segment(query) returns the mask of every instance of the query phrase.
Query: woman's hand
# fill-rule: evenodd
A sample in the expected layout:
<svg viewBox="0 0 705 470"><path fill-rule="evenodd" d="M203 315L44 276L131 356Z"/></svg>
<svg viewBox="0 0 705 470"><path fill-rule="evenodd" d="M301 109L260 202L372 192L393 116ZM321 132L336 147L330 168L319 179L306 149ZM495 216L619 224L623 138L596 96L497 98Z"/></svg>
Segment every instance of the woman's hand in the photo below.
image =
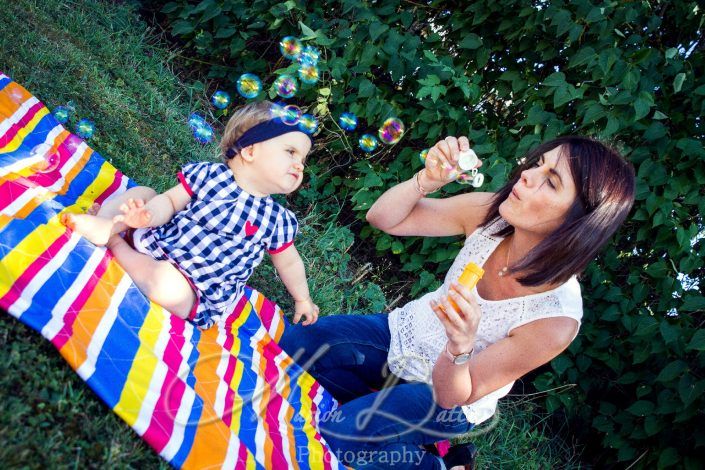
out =
<svg viewBox="0 0 705 470"><path fill-rule="evenodd" d="M430 306L445 328L448 339L448 350L455 355L468 352L473 348L481 314L481 310L470 290L461 284L453 282L448 296L441 297L440 301L432 300Z"/></svg>
<svg viewBox="0 0 705 470"><path fill-rule="evenodd" d="M460 153L464 151L470 150L469 140L464 135L458 138L450 136L438 142L430 149L427 155L423 172L420 176L422 186L429 191L433 191L456 179L462 172L458 166L458 158ZM479 162L478 167L483 163Z"/></svg>
<svg viewBox="0 0 705 470"><path fill-rule="evenodd" d="M319 307L313 303L310 297L306 299L299 301L295 301L295 313L293 321L294 324L297 324L303 315L306 318L302 325L305 326L315 323L317 320L319 312Z"/></svg>

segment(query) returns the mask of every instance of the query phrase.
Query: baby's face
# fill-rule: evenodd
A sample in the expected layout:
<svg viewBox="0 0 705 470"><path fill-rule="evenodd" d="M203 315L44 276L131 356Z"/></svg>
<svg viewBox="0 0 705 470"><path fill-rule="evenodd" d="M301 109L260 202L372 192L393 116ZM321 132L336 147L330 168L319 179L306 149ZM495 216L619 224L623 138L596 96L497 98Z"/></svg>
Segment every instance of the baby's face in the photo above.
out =
<svg viewBox="0 0 705 470"><path fill-rule="evenodd" d="M294 191L301 185L303 178L303 173L306 157L311 148L311 141L307 135L299 131L295 131L255 144L253 148L254 162L262 177L272 189L272 193L288 194Z"/></svg>

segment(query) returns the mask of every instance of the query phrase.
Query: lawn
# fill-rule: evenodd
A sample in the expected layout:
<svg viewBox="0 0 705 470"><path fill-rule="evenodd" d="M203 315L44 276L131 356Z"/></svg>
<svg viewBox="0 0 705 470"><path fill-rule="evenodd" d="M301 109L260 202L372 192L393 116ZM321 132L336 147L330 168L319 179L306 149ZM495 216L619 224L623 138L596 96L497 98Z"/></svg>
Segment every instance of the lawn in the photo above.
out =
<svg viewBox="0 0 705 470"><path fill-rule="evenodd" d="M68 127L72 128L80 117L93 119L98 129L89 144L118 168L140 183L162 190L176 183L175 172L186 161L216 159L215 144L203 146L192 140L185 119L192 110L208 111L207 99L214 86L188 70L189 63L140 18L135 5L121 2L15 0L0 7L0 69L27 88L50 107L71 104L76 110ZM88 467L165 468L169 467L93 394L46 341L4 312L0 316L0 443L0 461L7 467ZM371 279L362 261L350 256L355 237L349 229L336 223L334 215L321 212L313 204L300 217L302 227L298 245L306 264L314 299L321 306L322 314L383 311L386 302L380 274ZM486 433L472 438L481 449L480 468L578 468L576 448L555 437L544 421L546 417L529 398L505 403L496 424ZM258 269L250 283L287 309L290 305L286 291L267 262Z"/></svg>

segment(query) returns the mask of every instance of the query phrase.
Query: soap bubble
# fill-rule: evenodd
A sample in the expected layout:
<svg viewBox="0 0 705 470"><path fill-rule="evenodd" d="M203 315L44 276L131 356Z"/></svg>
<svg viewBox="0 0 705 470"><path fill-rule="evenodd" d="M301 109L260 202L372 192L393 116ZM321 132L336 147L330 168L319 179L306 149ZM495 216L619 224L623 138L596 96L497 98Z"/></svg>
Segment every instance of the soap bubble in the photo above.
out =
<svg viewBox="0 0 705 470"><path fill-rule="evenodd" d="M297 38L292 36L288 36L283 38L280 42L280 50L283 56L289 60L293 60L298 58L302 51L302 45L301 41Z"/></svg>
<svg viewBox="0 0 705 470"><path fill-rule="evenodd" d="M59 167L60 161L60 155L55 151L53 151L53 147L47 143L43 143L34 147L30 152L30 158L33 160L38 160L32 167L33 170L40 173L47 173L55 171Z"/></svg>
<svg viewBox="0 0 705 470"><path fill-rule="evenodd" d="M70 109L64 106L57 106L52 113L57 122L61 124L65 124L68 120L70 115Z"/></svg>
<svg viewBox="0 0 705 470"><path fill-rule="evenodd" d="M379 139L383 142L390 145L395 144L400 140L404 132L404 125L402 121L395 117L387 119L380 128L378 132Z"/></svg>
<svg viewBox="0 0 705 470"><path fill-rule="evenodd" d="M203 124L193 130L193 136L198 142L202 144L206 144L212 142L214 138L214 132L212 126L205 122Z"/></svg>
<svg viewBox="0 0 705 470"><path fill-rule="evenodd" d="M296 93L298 88L298 84L296 80L293 76L286 74L281 75L275 80L273 85L278 95L283 98L289 98L293 97Z"/></svg>
<svg viewBox="0 0 705 470"><path fill-rule="evenodd" d="M339 118L339 124L341 128L347 131L353 131L357 126L358 121L356 116L352 113L348 112L343 112Z"/></svg>
<svg viewBox="0 0 705 470"><path fill-rule="evenodd" d="M83 139L88 139L92 137L95 131L95 124L90 120L85 118L80 120L77 124L76 129L76 135Z"/></svg>
<svg viewBox="0 0 705 470"><path fill-rule="evenodd" d="M218 109L225 109L230 103L231 99L228 93L224 91L218 90L212 95L211 100L212 104Z"/></svg>
<svg viewBox="0 0 705 470"><path fill-rule="evenodd" d="M287 105L282 108L281 119L284 124L291 125L297 125L302 117L302 112L300 108L295 105Z"/></svg>
<svg viewBox="0 0 705 470"><path fill-rule="evenodd" d="M308 134L312 135L317 131L319 124L318 120L313 115L309 114L303 114L299 120L298 126L300 130Z"/></svg>
<svg viewBox="0 0 705 470"><path fill-rule="evenodd" d="M320 51L316 48L312 46L305 46L296 60L302 65L317 65L320 57Z"/></svg>
<svg viewBox="0 0 705 470"><path fill-rule="evenodd" d="M262 90L262 83L258 76L250 73L246 73L241 75L237 81L236 85L238 93L245 98L250 99L255 98Z"/></svg>
<svg viewBox="0 0 705 470"><path fill-rule="evenodd" d="M456 181L461 184L466 185L471 185L476 188L481 187L484 182L484 174L478 172L477 168L473 168L470 172L461 174L457 177Z"/></svg>
<svg viewBox="0 0 705 470"><path fill-rule="evenodd" d="M207 125L207 123L204 117L197 113L193 113L189 116L188 123L193 132L194 131L200 127Z"/></svg>
<svg viewBox="0 0 705 470"><path fill-rule="evenodd" d="M306 64L308 65L303 65L299 68L298 73L299 77L301 81L307 84L314 84L318 81L319 77L319 69L314 65L310 65Z"/></svg>
<svg viewBox="0 0 705 470"><path fill-rule="evenodd" d="M378 147L378 142L374 135L368 134L364 134L359 140L359 145L362 150L368 153L372 152Z"/></svg>
<svg viewBox="0 0 705 470"><path fill-rule="evenodd" d="M429 150L428 148L423 150L419 153L419 159L422 164L425 165L425 164Z"/></svg>

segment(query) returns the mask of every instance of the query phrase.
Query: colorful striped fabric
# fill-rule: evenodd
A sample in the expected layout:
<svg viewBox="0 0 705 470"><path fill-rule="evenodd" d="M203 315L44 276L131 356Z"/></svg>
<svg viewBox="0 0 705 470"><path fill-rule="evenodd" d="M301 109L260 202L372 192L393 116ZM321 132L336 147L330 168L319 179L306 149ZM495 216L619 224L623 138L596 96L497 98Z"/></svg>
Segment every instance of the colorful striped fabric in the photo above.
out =
<svg viewBox="0 0 705 470"><path fill-rule="evenodd" d="M108 252L65 230L58 220L62 211L83 211L94 202L102 203L134 184L83 142L59 125L44 105L25 89L0 72L0 307L47 338L99 397L175 468L343 468L317 431L316 424L322 415L337 406L333 398L275 344L285 326L280 308L250 288L223 323L203 332L147 300Z"/></svg>

